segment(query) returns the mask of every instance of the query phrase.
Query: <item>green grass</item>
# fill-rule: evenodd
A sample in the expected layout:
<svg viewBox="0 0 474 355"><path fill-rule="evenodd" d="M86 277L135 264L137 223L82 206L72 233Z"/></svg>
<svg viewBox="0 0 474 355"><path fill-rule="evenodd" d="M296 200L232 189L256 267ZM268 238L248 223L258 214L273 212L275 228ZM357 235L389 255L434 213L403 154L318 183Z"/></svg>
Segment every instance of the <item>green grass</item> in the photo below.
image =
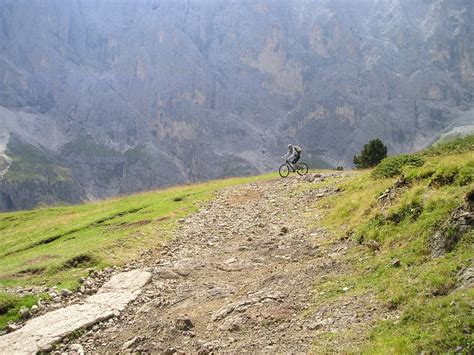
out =
<svg viewBox="0 0 474 355"><path fill-rule="evenodd" d="M408 185L399 191L395 199L383 209L378 198L385 190L393 185L397 179L390 174L383 174L376 177L369 171L341 183L342 194L322 199L318 203L319 210L327 211L322 221L323 227L333 232L334 240L350 237L356 244L350 254L343 257L342 262L350 266L351 272L318 282L315 292L320 295L316 301L315 307L321 307L348 295L372 295L388 309L397 310L401 315L399 320L381 322L375 327L365 343L352 351L368 353L418 353L422 351L429 353L452 352L459 346L465 352L474 351L472 303L473 299L473 289L457 289L456 276L461 269L471 264L474 251L474 232L470 231L462 237L454 249L439 258L432 258L430 253L429 238L440 229L455 208L462 204L466 195L474 190L474 150L465 147L471 147L472 136L444 145L420 154L426 161L418 166L402 166L397 174L403 175ZM396 259L400 260L400 267L394 267L391 262ZM346 293L341 292L342 287L351 285L350 291ZM315 349L321 350L321 344L316 342Z"/></svg>
<svg viewBox="0 0 474 355"><path fill-rule="evenodd" d="M18 314L20 309L23 307L30 307L37 303L38 297L31 295L26 296L22 297L15 296L4 292L0 292L0 329L4 329L8 324L8 322L17 320L19 316Z"/></svg>
<svg viewBox="0 0 474 355"><path fill-rule="evenodd" d="M74 206L63 206L0 214L0 286L33 285L46 283L47 285L58 284L64 287L73 287L78 276L83 274L85 268L120 264L137 255L141 250L161 245L166 239L177 220L195 211L201 203L210 199L216 191L228 186L259 180L273 178L274 174L257 177L228 179L144 193ZM82 255L86 257L80 258L83 264L78 267L71 267L75 258Z"/></svg>
<svg viewBox="0 0 474 355"><path fill-rule="evenodd" d="M445 143L438 143L434 145L430 148L421 153L425 156L429 156L448 155L458 154L470 152L474 152L474 135L470 135L463 138L456 139Z"/></svg>
<svg viewBox="0 0 474 355"><path fill-rule="evenodd" d="M457 349L463 353L472 353L474 345L474 339L472 334L474 326L474 319L471 302L474 297L474 291L470 289L465 291L455 291L445 296L418 302L405 311L400 321L396 322L383 322L374 330L370 342L363 347L363 352L390 353L419 353L423 351L431 353L438 353L453 352Z"/></svg>
<svg viewBox="0 0 474 355"><path fill-rule="evenodd" d="M403 174L406 180L410 182L417 180L427 183L431 186L438 187L445 185L465 186L471 184L474 180L474 152L464 152L459 154L449 155L433 156L420 168L405 167L403 170Z"/></svg>
<svg viewBox="0 0 474 355"><path fill-rule="evenodd" d="M51 184L59 181L72 180L72 178L69 170L60 166L42 150L31 145L21 143L18 139L14 138L8 145L8 156L12 159L12 163L5 175L5 179L17 183L32 181L45 182Z"/></svg>

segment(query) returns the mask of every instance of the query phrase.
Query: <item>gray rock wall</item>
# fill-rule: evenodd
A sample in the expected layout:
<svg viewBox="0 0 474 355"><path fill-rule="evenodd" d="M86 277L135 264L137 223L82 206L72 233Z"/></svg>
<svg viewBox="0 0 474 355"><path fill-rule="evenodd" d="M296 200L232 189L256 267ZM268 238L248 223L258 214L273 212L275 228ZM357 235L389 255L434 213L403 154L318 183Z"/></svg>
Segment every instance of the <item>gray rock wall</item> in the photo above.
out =
<svg viewBox="0 0 474 355"><path fill-rule="evenodd" d="M440 134L459 126L472 124L474 113L472 98L474 86L473 61L474 45L472 0L400 1L200 1L27 1L3 0L0 5L0 112L11 112L3 115L7 129L26 141L47 149L69 169L89 197L98 197L229 175L250 174L274 169L288 142L298 142L314 161L324 160L330 164L350 166L352 158L370 138L379 137L388 145L391 153L411 151L429 144ZM68 143L81 141L84 136L101 149L97 153L64 148ZM34 118L51 136L36 133L38 125L14 125L24 114ZM114 150L116 154L103 155L101 150Z"/></svg>

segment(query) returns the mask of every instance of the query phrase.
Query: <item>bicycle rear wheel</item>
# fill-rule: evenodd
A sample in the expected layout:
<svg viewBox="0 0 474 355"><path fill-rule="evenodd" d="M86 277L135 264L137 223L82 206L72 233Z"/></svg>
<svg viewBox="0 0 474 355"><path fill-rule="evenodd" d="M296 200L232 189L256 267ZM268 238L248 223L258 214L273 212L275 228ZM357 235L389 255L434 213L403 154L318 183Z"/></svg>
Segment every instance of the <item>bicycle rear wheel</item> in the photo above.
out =
<svg viewBox="0 0 474 355"><path fill-rule="evenodd" d="M282 164L279 169L279 175L283 178L287 177L289 174L290 170L287 164Z"/></svg>
<svg viewBox="0 0 474 355"><path fill-rule="evenodd" d="M300 163L298 167L297 172L300 176L306 175L308 172L308 167L306 163Z"/></svg>

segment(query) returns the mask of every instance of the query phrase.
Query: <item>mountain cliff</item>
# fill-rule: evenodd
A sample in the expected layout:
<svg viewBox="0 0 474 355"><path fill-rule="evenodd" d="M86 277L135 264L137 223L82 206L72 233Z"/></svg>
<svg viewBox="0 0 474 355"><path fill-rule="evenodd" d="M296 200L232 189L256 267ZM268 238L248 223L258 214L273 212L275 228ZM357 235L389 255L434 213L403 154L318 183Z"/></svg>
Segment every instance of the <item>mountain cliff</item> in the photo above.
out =
<svg viewBox="0 0 474 355"><path fill-rule="evenodd" d="M4 0L0 5L0 173L0 209L26 208L42 203L80 201L168 185L231 175L244 175L274 169L290 140L304 147L306 160L314 165L350 165L352 158L369 139L379 137L388 145L390 153L411 151L426 146L443 133L472 131L474 127L473 89L474 17L473 3L469 0L401 1L215 1L24 1ZM32 183L40 185L36 198L30 198ZM31 151L43 158L30 161Z"/></svg>

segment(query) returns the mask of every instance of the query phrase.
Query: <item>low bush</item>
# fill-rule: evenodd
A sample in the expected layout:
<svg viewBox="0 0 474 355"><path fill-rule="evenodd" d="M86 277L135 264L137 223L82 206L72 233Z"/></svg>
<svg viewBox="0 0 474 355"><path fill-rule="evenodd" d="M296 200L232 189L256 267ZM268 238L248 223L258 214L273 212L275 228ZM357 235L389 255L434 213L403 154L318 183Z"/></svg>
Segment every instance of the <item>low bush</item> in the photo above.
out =
<svg viewBox="0 0 474 355"><path fill-rule="evenodd" d="M402 174L402 168L406 166L412 166L419 167L424 164L424 159L420 155L410 154L405 154L401 155L388 157L382 160L380 164L373 170L372 175L376 178L386 178L391 177Z"/></svg>

